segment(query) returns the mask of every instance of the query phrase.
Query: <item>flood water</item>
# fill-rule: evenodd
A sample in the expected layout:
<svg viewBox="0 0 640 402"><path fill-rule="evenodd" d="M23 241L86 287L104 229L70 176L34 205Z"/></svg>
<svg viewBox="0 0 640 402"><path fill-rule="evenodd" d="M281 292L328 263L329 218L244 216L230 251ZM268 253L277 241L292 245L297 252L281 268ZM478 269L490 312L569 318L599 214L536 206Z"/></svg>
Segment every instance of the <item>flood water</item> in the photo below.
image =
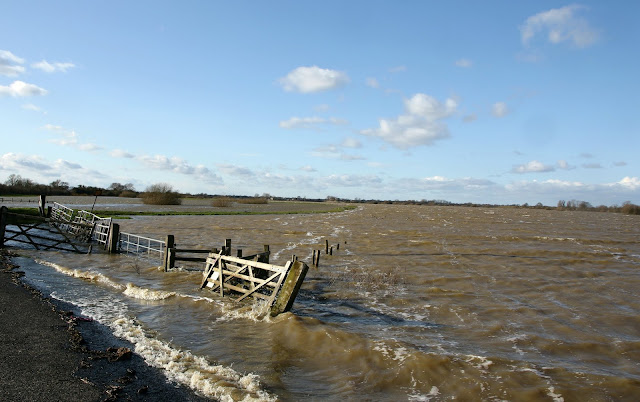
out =
<svg viewBox="0 0 640 402"><path fill-rule="evenodd" d="M57 298L76 305L81 313L109 326L115 334L134 343L137 352L152 365L163 368L169 379L183 383L204 395L223 400L490 400L593 401L640 400L640 217L617 214L508 208L479 208L384 205L363 205L350 212L298 215L140 217L119 221L122 231L160 239L172 233L179 247L219 248L227 238L246 255L262 251L264 244L270 245L272 264L283 265L294 255L311 265L313 250L323 250L318 268L311 267L291 312L272 318L258 302L239 304L199 288L202 274L188 271L162 272L159 261L137 257L94 253L87 256L56 252L22 251L18 262L26 272L26 280ZM325 239L334 246L333 255L324 254Z"/></svg>

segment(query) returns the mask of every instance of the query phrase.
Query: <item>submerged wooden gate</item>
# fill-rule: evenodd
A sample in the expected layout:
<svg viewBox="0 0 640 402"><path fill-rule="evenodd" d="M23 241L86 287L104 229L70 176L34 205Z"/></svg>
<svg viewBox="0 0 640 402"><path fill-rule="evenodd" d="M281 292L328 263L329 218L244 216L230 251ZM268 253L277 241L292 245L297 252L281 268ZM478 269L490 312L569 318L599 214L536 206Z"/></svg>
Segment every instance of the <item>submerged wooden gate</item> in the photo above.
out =
<svg viewBox="0 0 640 402"><path fill-rule="evenodd" d="M270 313L273 316L290 310L308 269L307 265L299 261L288 261L284 267L225 255L221 253L210 253L207 259L202 282L200 288L208 288L212 291L219 292L221 296L229 296L235 300L240 301L248 297L264 300L271 309Z"/></svg>
<svg viewBox="0 0 640 402"><path fill-rule="evenodd" d="M31 245L38 250L54 250L69 251L79 253L86 253L90 251L90 242L93 226L81 223L55 221L47 218L7 212L7 208L3 206L0 210L0 247L4 246L5 242L10 241Z"/></svg>

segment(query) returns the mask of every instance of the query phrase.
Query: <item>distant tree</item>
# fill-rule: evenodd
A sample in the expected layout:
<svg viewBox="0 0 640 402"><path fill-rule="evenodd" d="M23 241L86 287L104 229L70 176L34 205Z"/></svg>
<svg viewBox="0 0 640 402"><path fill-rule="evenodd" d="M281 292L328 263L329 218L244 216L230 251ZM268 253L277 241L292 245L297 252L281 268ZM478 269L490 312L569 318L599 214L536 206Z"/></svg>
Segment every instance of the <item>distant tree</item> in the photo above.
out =
<svg viewBox="0 0 640 402"><path fill-rule="evenodd" d="M146 188L145 192L140 196L145 204L156 205L180 205L182 201L179 194L173 190L172 186L166 183L156 183Z"/></svg>
<svg viewBox="0 0 640 402"><path fill-rule="evenodd" d="M623 205L620 211L626 214L640 215L640 206L638 205L633 204L629 201L627 201L623 203Z"/></svg>

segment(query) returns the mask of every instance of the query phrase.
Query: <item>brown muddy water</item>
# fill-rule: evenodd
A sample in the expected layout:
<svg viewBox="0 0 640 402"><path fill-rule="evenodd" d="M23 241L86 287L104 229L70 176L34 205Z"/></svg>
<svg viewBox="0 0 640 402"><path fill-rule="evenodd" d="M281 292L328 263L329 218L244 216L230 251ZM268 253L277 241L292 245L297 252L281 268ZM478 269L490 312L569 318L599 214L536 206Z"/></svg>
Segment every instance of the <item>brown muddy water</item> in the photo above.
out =
<svg viewBox="0 0 640 402"><path fill-rule="evenodd" d="M202 276L197 272L161 272L158 261L137 257L96 254L81 256L52 252L21 251L29 256L18 261L27 273L26 280L58 298L78 306L79 311L109 326L115 334L132 342L148 363L164 369L168 378L187 384L201 394L224 400L506 400L603 401L640 400L640 217L616 214L525 209L366 205L341 213L297 215L143 217L119 221L122 231L163 239L166 234L174 234L179 246L204 248L219 247L227 237L246 254L262 251L263 244L271 245L271 263L282 265L294 254L310 265L313 250L324 249L325 239L335 248L332 256L322 254L319 269L311 268L292 311L271 319L260 304L238 304L197 288Z"/></svg>

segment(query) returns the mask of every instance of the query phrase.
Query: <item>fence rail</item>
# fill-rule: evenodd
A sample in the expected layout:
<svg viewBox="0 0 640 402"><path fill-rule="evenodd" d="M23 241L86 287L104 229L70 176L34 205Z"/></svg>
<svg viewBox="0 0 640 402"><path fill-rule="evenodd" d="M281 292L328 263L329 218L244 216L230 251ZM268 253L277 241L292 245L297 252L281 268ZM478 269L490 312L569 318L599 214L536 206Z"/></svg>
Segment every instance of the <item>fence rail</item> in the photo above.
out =
<svg viewBox="0 0 640 402"><path fill-rule="evenodd" d="M144 254L151 255L161 258L165 251L166 245L164 241L159 240L128 233L124 232L120 232L119 239L119 251L126 253Z"/></svg>
<svg viewBox="0 0 640 402"><path fill-rule="evenodd" d="M61 204L54 202L51 212L51 219L59 221L70 222L73 220L74 214L74 210Z"/></svg>

